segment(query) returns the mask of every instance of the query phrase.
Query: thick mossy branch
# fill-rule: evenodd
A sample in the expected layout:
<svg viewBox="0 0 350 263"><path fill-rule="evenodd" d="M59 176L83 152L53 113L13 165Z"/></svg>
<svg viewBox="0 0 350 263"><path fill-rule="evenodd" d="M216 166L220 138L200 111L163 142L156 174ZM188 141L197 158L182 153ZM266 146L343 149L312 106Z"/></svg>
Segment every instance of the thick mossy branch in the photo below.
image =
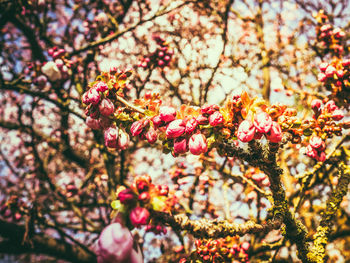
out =
<svg viewBox="0 0 350 263"><path fill-rule="evenodd" d="M186 215L182 214L177 215L173 216L166 213L154 211L154 217L159 218L161 221L166 223L176 230L186 230L190 233L195 237L200 238L219 238L229 236L233 236L237 235L242 236L246 234L251 234L271 231L273 229L279 229L283 221L279 220L269 220L265 223L261 224L257 224L252 221L248 221L242 224L229 223L227 220L210 220L206 219L194 220L190 220Z"/></svg>
<svg viewBox="0 0 350 263"><path fill-rule="evenodd" d="M341 162L339 169L339 182L336 188L332 193L328 201L327 200L326 210L323 212L321 221L316 233L314 236L314 245L312 249L308 254L308 258L309 262L315 262L319 263L324 262L326 253L325 248L328 242L328 239L332 229L332 221L338 209L343 198L346 194L348 190L348 186L350 182L350 167L345 165Z"/></svg>
<svg viewBox="0 0 350 263"><path fill-rule="evenodd" d="M308 261L307 255L309 252L309 245L306 238L308 233L306 228L300 221L296 219L290 208L286 199L285 191L282 185L281 178L283 171L277 164L276 158L276 154L279 148L278 144L270 144L265 150L260 143L253 141L249 143L249 151L246 151L230 143L226 143L222 146L229 156L235 156L247 162L251 165L260 168L269 178L271 184L270 188L272 192L274 205L274 215L275 219L282 220L286 227L286 231L285 236L293 243L297 244L298 254L299 258L304 262Z"/></svg>

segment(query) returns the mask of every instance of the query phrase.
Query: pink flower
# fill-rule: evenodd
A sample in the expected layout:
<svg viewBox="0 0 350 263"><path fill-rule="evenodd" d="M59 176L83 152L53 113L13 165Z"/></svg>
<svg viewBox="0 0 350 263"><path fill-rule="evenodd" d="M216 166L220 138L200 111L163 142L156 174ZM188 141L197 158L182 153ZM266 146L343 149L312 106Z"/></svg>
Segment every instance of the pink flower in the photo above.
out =
<svg viewBox="0 0 350 263"><path fill-rule="evenodd" d="M133 192L130 188L128 188L123 190L118 193L118 201L119 199L122 204L127 204L134 200L135 198L135 196Z"/></svg>
<svg viewBox="0 0 350 263"><path fill-rule="evenodd" d="M146 208L140 207L136 207L131 210L129 217L131 222L133 226L138 227L142 225L147 225L150 217L150 213L149 212Z"/></svg>
<svg viewBox="0 0 350 263"><path fill-rule="evenodd" d="M312 158L316 158L318 154L316 150L310 145L309 144L306 148L306 155Z"/></svg>
<svg viewBox="0 0 350 263"><path fill-rule="evenodd" d="M153 117L152 120L153 123L155 127L159 127L162 123L162 120L159 115L157 115Z"/></svg>
<svg viewBox="0 0 350 263"><path fill-rule="evenodd" d="M254 125L258 132L262 133L266 133L271 129L272 125L272 120L270 116L265 112L260 112L256 114L254 120Z"/></svg>
<svg viewBox="0 0 350 263"><path fill-rule="evenodd" d="M150 127L145 136L148 142L151 144L155 143L157 139L157 135L158 137L156 130L152 127Z"/></svg>
<svg viewBox="0 0 350 263"><path fill-rule="evenodd" d="M248 142L252 140L254 137L255 132L255 128L253 124L249 121L247 120L243 120L239 126L237 133L237 137L240 141L244 142Z"/></svg>
<svg viewBox="0 0 350 263"><path fill-rule="evenodd" d="M97 90L99 92L103 92L107 90L108 89L108 85L104 82L102 81L100 81L96 83L93 86L93 88Z"/></svg>
<svg viewBox="0 0 350 263"><path fill-rule="evenodd" d="M192 133L196 128L198 124L197 120L194 117L190 119L186 122L185 132L188 134Z"/></svg>
<svg viewBox="0 0 350 263"><path fill-rule="evenodd" d="M140 134L143 130L144 127L143 122L142 120L138 120L140 121L135 121L131 126L130 131L132 135L132 136L136 136Z"/></svg>
<svg viewBox="0 0 350 263"><path fill-rule="evenodd" d="M309 143L311 146L311 147L320 151L323 151L325 147L325 143L324 142L319 136L313 135L310 139Z"/></svg>
<svg viewBox="0 0 350 263"><path fill-rule="evenodd" d="M98 104L100 100L100 96L99 92L95 89L90 89L87 93L87 99L88 103L90 103L94 105L97 105Z"/></svg>
<svg viewBox="0 0 350 263"><path fill-rule="evenodd" d="M119 131L118 128L113 127L109 127L109 128L105 130L104 135L105 145L108 147L113 148L117 148L117 140Z"/></svg>
<svg viewBox="0 0 350 263"><path fill-rule="evenodd" d="M324 73L318 73L317 77L318 81L322 82L326 81L327 77Z"/></svg>
<svg viewBox="0 0 350 263"><path fill-rule="evenodd" d="M197 155L207 152L207 143L206 138L203 134L199 133L192 135L189 140L189 149L192 154Z"/></svg>
<svg viewBox="0 0 350 263"><path fill-rule="evenodd" d="M332 112L336 110L338 110L338 108L333 100L328 101L325 105L325 108L329 111L327 112Z"/></svg>
<svg viewBox="0 0 350 263"><path fill-rule="evenodd" d="M104 228L99 238L97 245L98 246L97 253L99 263L118 263L126 261L130 256L133 249L133 239L131 234L129 230L121 225L120 223L114 223Z"/></svg>
<svg viewBox="0 0 350 263"><path fill-rule="evenodd" d="M343 119L344 115L342 111L338 109L337 109L333 112L332 117L332 119L336 121L338 121L342 119Z"/></svg>
<svg viewBox="0 0 350 263"><path fill-rule="evenodd" d="M214 113L209 116L209 123L211 126L215 126L219 125L224 122L223 116L219 111L215 111Z"/></svg>
<svg viewBox="0 0 350 263"><path fill-rule="evenodd" d="M108 116L114 113L114 104L108 99L103 99L99 105L99 110L102 115L107 116Z"/></svg>
<svg viewBox="0 0 350 263"><path fill-rule="evenodd" d="M174 153L177 154L182 154L187 152L187 142L185 138L178 138L174 140Z"/></svg>
<svg viewBox="0 0 350 263"><path fill-rule="evenodd" d="M129 145L130 141L130 138L128 134L124 132L120 131L118 138L117 144L118 148L118 149L123 150L127 149Z"/></svg>
<svg viewBox="0 0 350 263"><path fill-rule="evenodd" d="M101 124L100 126L99 120L91 118L92 117L88 116L87 117L85 122L88 127L95 130L101 129Z"/></svg>
<svg viewBox="0 0 350 263"><path fill-rule="evenodd" d="M330 65L329 65L325 71L326 76L329 77L333 77L336 72L336 68L334 66Z"/></svg>
<svg viewBox="0 0 350 263"><path fill-rule="evenodd" d="M182 119L178 119L173 121L167 126L166 133L167 138L176 138L182 135L185 131L185 124L183 120Z"/></svg>
<svg viewBox="0 0 350 263"><path fill-rule="evenodd" d="M162 106L161 108L160 106L159 113L160 119L165 122L169 122L175 120L176 114L176 110L174 108L166 106Z"/></svg>
<svg viewBox="0 0 350 263"><path fill-rule="evenodd" d="M211 105L203 105L201 108L201 112L202 114L206 114L210 115L214 113L214 112L219 110L219 106L214 104L209 104Z"/></svg>
<svg viewBox="0 0 350 263"><path fill-rule="evenodd" d="M273 121L272 126L270 130L266 135L267 139L271 142L273 143L277 143L281 141L282 139L282 131L280 125L276 122Z"/></svg>
<svg viewBox="0 0 350 263"><path fill-rule="evenodd" d="M327 68L329 65L327 62L322 62L324 63L321 63L319 67L321 71L323 71L324 72Z"/></svg>
<svg viewBox="0 0 350 263"><path fill-rule="evenodd" d="M316 112L320 110L322 103L323 102L319 99L315 99L313 100L312 100L311 104L311 108Z"/></svg>

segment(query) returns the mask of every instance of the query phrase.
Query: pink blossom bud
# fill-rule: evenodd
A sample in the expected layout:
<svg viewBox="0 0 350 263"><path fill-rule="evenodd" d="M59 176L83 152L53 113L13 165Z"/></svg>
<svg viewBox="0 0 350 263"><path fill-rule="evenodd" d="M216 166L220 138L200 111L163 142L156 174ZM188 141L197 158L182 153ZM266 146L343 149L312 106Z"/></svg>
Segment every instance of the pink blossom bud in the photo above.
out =
<svg viewBox="0 0 350 263"><path fill-rule="evenodd" d="M254 138L255 132L255 128L253 124L249 121L247 120L243 120L239 126L237 133L237 137L240 141L244 142L248 142L252 140Z"/></svg>
<svg viewBox="0 0 350 263"><path fill-rule="evenodd" d="M203 115L199 115L196 119L198 123L198 124L203 125L208 124L208 118Z"/></svg>
<svg viewBox="0 0 350 263"><path fill-rule="evenodd" d="M113 127L109 127L109 128L105 130L104 135L105 145L108 147L113 148L117 148L117 145L118 131L119 133L118 128Z"/></svg>
<svg viewBox="0 0 350 263"><path fill-rule="evenodd" d="M192 133L196 128L198 124L197 120L194 117L190 119L186 122L185 132L188 134Z"/></svg>
<svg viewBox="0 0 350 263"><path fill-rule="evenodd" d="M273 121L272 126L270 130L266 135L267 139L271 142L273 143L277 143L281 141L282 139L282 131L280 126L277 122Z"/></svg>
<svg viewBox="0 0 350 263"><path fill-rule="evenodd" d="M98 248L96 253L98 257L98 263L108 263L117 262L121 263L128 259L133 249L133 239L131 234L128 229L124 227L119 223L113 223L105 228L102 232L99 238L98 243Z"/></svg>
<svg viewBox="0 0 350 263"><path fill-rule="evenodd" d="M323 162L327 159L326 158L325 152L320 152L319 155L316 156L317 161L322 162Z"/></svg>
<svg viewBox="0 0 350 263"><path fill-rule="evenodd" d="M166 133L167 138L176 138L182 135L185 131L185 124L183 120L182 119L178 119L173 121L167 126Z"/></svg>
<svg viewBox="0 0 350 263"><path fill-rule="evenodd" d="M143 193L139 194L138 199L139 200L143 202L146 202L150 200L150 194L147 192L141 192Z"/></svg>
<svg viewBox="0 0 350 263"><path fill-rule="evenodd" d="M306 155L312 158L316 158L316 157L318 154L316 150L310 145L309 144L306 148Z"/></svg>
<svg viewBox="0 0 350 263"><path fill-rule="evenodd" d="M108 116L114 113L114 104L108 99L103 99L99 105L99 110L102 115L107 116Z"/></svg>
<svg viewBox="0 0 350 263"><path fill-rule="evenodd" d="M134 199L135 201L135 196L133 192L130 188L128 188L123 190L118 193L118 201L119 199L122 204L127 204L133 201Z"/></svg>
<svg viewBox="0 0 350 263"><path fill-rule="evenodd" d="M150 217L150 213L149 212L146 208L140 207L136 207L131 210L129 217L131 222L133 226L138 227L142 225L147 225Z"/></svg>
<svg viewBox="0 0 350 263"><path fill-rule="evenodd" d="M331 66L328 66L325 72L326 76L329 77L333 77L336 72L336 68L334 66L330 65Z"/></svg>
<svg viewBox="0 0 350 263"><path fill-rule="evenodd" d="M223 117L223 116L220 111L215 111L214 113L209 116L209 124L212 126L216 126L222 124L224 120Z"/></svg>
<svg viewBox="0 0 350 263"><path fill-rule="evenodd" d="M118 149L123 150L127 149L129 145L130 141L130 138L128 134L124 132L120 131L118 138L117 144L118 148Z"/></svg>
<svg viewBox="0 0 350 263"><path fill-rule="evenodd" d="M157 115L153 117L152 120L153 123L155 127L159 127L162 123L162 120L159 115Z"/></svg>
<svg viewBox="0 0 350 263"><path fill-rule="evenodd" d="M248 250L250 246L251 245L247 242L242 242L241 247L244 251L248 251Z"/></svg>
<svg viewBox="0 0 350 263"><path fill-rule="evenodd" d="M343 70L338 70L336 73L339 78L343 78L343 77L345 73Z"/></svg>
<svg viewBox="0 0 350 263"><path fill-rule="evenodd" d="M336 110L338 110L338 108L333 100L328 101L325 105L325 108L329 111L327 112L331 112L331 113L335 111Z"/></svg>
<svg viewBox="0 0 350 263"><path fill-rule="evenodd" d="M322 73L318 73L317 77L318 81L322 82L326 81L327 77L326 74Z"/></svg>
<svg viewBox="0 0 350 263"><path fill-rule="evenodd" d="M350 65L350 59L345 59L342 61L342 65L345 67Z"/></svg>
<svg viewBox="0 0 350 263"><path fill-rule="evenodd" d="M201 112L202 114L206 114L210 115L214 113L214 112L219 110L219 106L214 104L209 104L211 105L203 105L201 108Z"/></svg>
<svg viewBox="0 0 350 263"><path fill-rule="evenodd" d="M262 133L266 133L271 129L272 125L272 120L270 116L265 112L260 112L256 114L254 118L254 125L258 132Z"/></svg>
<svg viewBox="0 0 350 263"><path fill-rule="evenodd" d="M87 98L88 102L94 105L97 105L98 104L100 100L100 96L99 92L95 89L91 88L87 93Z"/></svg>
<svg viewBox="0 0 350 263"><path fill-rule="evenodd" d="M174 153L177 154L182 154L187 152L187 142L185 138L178 138L174 140Z"/></svg>
<svg viewBox="0 0 350 263"><path fill-rule="evenodd" d="M151 126L145 136L147 140L150 144L154 144L156 142L158 134L157 136L157 134L156 130L152 127Z"/></svg>
<svg viewBox="0 0 350 263"><path fill-rule="evenodd" d="M199 133L192 135L189 140L189 149L192 154L197 155L207 152L207 143L206 138L203 134Z"/></svg>
<svg viewBox="0 0 350 263"><path fill-rule="evenodd" d="M322 103L323 102L319 99L316 99L312 100L311 104L311 108L316 112L318 112L320 110Z"/></svg>
<svg viewBox="0 0 350 263"><path fill-rule="evenodd" d="M130 131L132 135L132 136L136 136L140 134L143 131L144 125L142 120L138 120L140 121L135 121L131 126Z"/></svg>
<svg viewBox="0 0 350 263"><path fill-rule="evenodd" d="M338 121L342 119L343 119L344 115L342 111L338 109L337 109L333 112L332 117L332 119L336 121Z"/></svg>
<svg viewBox="0 0 350 263"><path fill-rule="evenodd" d="M90 101L88 95L88 91L86 92L82 95L82 102L87 105L91 102Z"/></svg>
<svg viewBox="0 0 350 263"><path fill-rule="evenodd" d="M96 83L93 86L93 88L97 90L99 92L103 92L107 90L108 89L108 85L104 82L102 81L100 81Z"/></svg>
<svg viewBox="0 0 350 263"><path fill-rule="evenodd" d="M324 72L327 68L329 65L327 62L322 62L324 63L321 63L319 67L321 71L323 71Z"/></svg>
<svg viewBox="0 0 350 263"><path fill-rule="evenodd" d="M160 119L165 122L169 122L175 120L176 114L176 110L174 108L166 106L162 106L161 108L160 106L159 113Z"/></svg>
<svg viewBox="0 0 350 263"><path fill-rule="evenodd" d="M309 143L314 149L322 150L324 142L323 141L319 136L314 135L310 138Z"/></svg>
<svg viewBox="0 0 350 263"><path fill-rule="evenodd" d="M91 118L89 115L88 117L87 117L85 122L88 127L94 130L98 130L101 129L101 124L100 126L99 120Z"/></svg>

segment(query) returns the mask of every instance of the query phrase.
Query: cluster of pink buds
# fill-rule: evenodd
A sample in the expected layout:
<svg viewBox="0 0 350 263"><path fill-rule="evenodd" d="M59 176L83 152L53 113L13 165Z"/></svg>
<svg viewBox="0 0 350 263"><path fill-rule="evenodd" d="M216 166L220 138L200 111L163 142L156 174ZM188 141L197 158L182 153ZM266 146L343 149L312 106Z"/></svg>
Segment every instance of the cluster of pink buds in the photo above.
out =
<svg viewBox="0 0 350 263"><path fill-rule="evenodd" d="M338 28L334 28L331 24L328 23L328 17L325 15L323 10L321 10L316 16L316 18L318 22L318 26L316 27L317 39L318 42L323 49L324 49L325 53L331 52L337 55L341 55L344 51L344 47L341 44L341 40L345 37L345 33L342 29Z"/></svg>
<svg viewBox="0 0 350 263"><path fill-rule="evenodd" d="M162 38L158 36L153 37L153 38L157 43L158 47L156 51L154 52L149 56L145 58L144 58L139 62L138 67L146 68L150 68L152 66L158 67L162 68L168 65L169 65L170 62L174 53L172 49L170 47L169 49L169 44Z"/></svg>
<svg viewBox="0 0 350 263"><path fill-rule="evenodd" d="M350 89L350 59L342 59L336 58L330 64L326 62L321 63L319 67L321 71L318 75L318 80L323 83L328 90L332 91L332 96L338 100L345 102L345 104L349 101Z"/></svg>
<svg viewBox="0 0 350 263"><path fill-rule="evenodd" d="M318 136L314 135L310 137L309 144L306 148L306 154L310 157L315 159L320 162L324 162L326 158L325 152L324 151L326 147L325 146L325 142Z"/></svg>
<svg viewBox="0 0 350 263"><path fill-rule="evenodd" d="M134 243L133 238L130 232L127 228L123 226L119 223L113 223L104 228L100 235L98 240L96 249L97 261L99 263L120 263L124 262L135 263L139 263L143 262L142 255L139 249L134 249Z"/></svg>
<svg viewBox="0 0 350 263"><path fill-rule="evenodd" d="M129 222L135 227L140 227L148 224L147 231L153 231L153 229L155 233L166 233L163 227L157 224L149 224L151 215L150 210L167 210L169 205L168 200L169 189L167 185L154 185L151 181L150 175L143 175L137 177L131 187L122 189L117 192L117 200L112 202L112 208L121 210L121 206L123 207L123 211L128 217Z"/></svg>
<svg viewBox="0 0 350 263"><path fill-rule="evenodd" d="M216 263L227 262L237 263L242 262L249 263L248 252L250 245L248 242L242 242L241 244L237 244L237 240L234 238L229 237L225 238L217 239L215 240L211 239L195 240L196 249L196 253L191 255L190 258L183 258L178 262L181 263L191 262L197 260L201 262L207 262L205 263L214 262Z"/></svg>
<svg viewBox="0 0 350 263"><path fill-rule="evenodd" d="M5 203L3 203L0 207L0 216L8 220L17 221L21 220L24 214L26 213L28 208L25 202L17 197L18 196L11 196L9 200Z"/></svg>
<svg viewBox="0 0 350 263"><path fill-rule="evenodd" d="M254 139L260 139L264 134L268 140L273 143L279 143L282 139L282 131L280 126L277 121L273 121L271 117L265 111L261 111L256 113L254 117L254 121L253 122L247 119L240 123L237 133L237 137L240 141L244 142L248 142Z"/></svg>

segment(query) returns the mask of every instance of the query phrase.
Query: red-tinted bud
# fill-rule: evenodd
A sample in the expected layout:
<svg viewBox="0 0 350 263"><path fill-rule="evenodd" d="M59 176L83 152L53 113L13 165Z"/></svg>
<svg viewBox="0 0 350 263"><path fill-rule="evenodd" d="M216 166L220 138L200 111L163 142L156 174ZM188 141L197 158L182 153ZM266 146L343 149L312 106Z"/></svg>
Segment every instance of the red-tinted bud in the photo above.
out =
<svg viewBox="0 0 350 263"><path fill-rule="evenodd" d="M150 213L149 212L146 208L140 207L135 207L130 213L129 218L133 226L138 227L143 225L147 225L150 217Z"/></svg>
<svg viewBox="0 0 350 263"><path fill-rule="evenodd" d="M224 120L222 115L221 112L217 111L215 112L209 116L209 124L212 126L216 126L222 124Z"/></svg>
<svg viewBox="0 0 350 263"><path fill-rule="evenodd" d="M99 110L102 115L107 116L108 116L114 113L114 104L108 99L103 99L99 105Z"/></svg>
<svg viewBox="0 0 350 263"><path fill-rule="evenodd" d="M214 104L209 104L211 105L203 105L201 108L201 112L202 114L206 114L210 115L214 113L214 112L219 110L219 106Z"/></svg>
<svg viewBox="0 0 350 263"><path fill-rule="evenodd" d="M319 67L321 71L323 71L324 72L327 68L329 65L328 63L324 62L322 63L321 63Z"/></svg>
<svg viewBox="0 0 350 263"><path fill-rule="evenodd" d="M331 66L328 66L325 72L326 76L329 77L333 77L336 72L336 68L334 66L330 65Z"/></svg>
<svg viewBox="0 0 350 263"><path fill-rule="evenodd" d="M104 133L104 137L105 143L106 146L112 148L117 148L117 144L118 132L119 132L118 128L113 127L109 127L111 128L106 129Z"/></svg>
<svg viewBox="0 0 350 263"><path fill-rule="evenodd" d="M266 135L267 139L271 142L273 143L277 143L281 141L282 139L282 131L280 125L276 122L273 121L272 126L270 130Z"/></svg>
<svg viewBox="0 0 350 263"><path fill-rule="evenodd" d="M138 120L140 121L135 121L131 126L130 131L132 135L132 136L136 136L140 134L143 130L144 126L144 124L143 120Z"/></svg>
<svg viewBox="0 0 350 263"><path fill-rule="evenodd" d="M173 121L167 126L166 133L167 138L176 138L182 135L185 131L185 124L183 120L182 119L178 119Z"/></svg>
<svg viewBox="0 0 350 263"><path fill-rule="evenodd" d="M152 127L151 126L145 136L148 142L151 144L155 143L157 139L157 135L158 137L156 130Z"/></svg>
<svg viewBox="0 0 350 263"><path fill-rule="evenodd" d="M101 126L99 120L91 118L92 117L88 116L87 117L85 122L88 127L95 130L101 129Z"/></svg>
<svg viewBox="0 0 350 263"><path fill-rule="evenodd" d="M194 117L190 119L186 122L185 132L188 134L192 133L196 128L198 124L197 120Z"/></svg>
<svg viewBox="0 0 350 263"><path fill-rule="evenodd" d="M176 138L174 141L174 153L177 154L182 154L187 152L187 142L185 138Z"/></svg>
<svg viewBox="0 0 350 263"><path fill-rule="evenodd" d="M143 192L138 196L138 200L142 201L143 202L148 202L150 200L150 196L148 192Z"/></svg>
<svg viewBox="0 0 350 263"><path fill-rule="evenodd" d="M200 133L196 134L194 134L190 137L189 144L189 149L192 154L197 155L207 152L207 143L206 139L204 135Z"/></svg>
<svg viewBox="0 0 350 263"><path fill-rule="evenodd" d="M331 113L338 109L338 108L333 100L328 101L325 105L325 108L329 111L327 112L331 112Z"/></svg>
<svg viewBox="0 0 350 263"><path fill-rule="evenodd" d="M254 125L258 132L263 133L268 133L272 126L272 120L270 116L265 112L260 112L256 114L254 118Z"/></svg>
<svg viewBox="0 0 350 263"><path fill-rule="evenodd" d="M247 242L243 242L241 245L241 247L244 251L248 251L248 250L250 246L251 245Z"/></svg>
<svg viewBox="0 0 350 263"><path fill-rule="evenodd" d="M161 106L163 107L160 107L159 112L160 119L165 122L169 122L175 120L176 114L176 110L174 108L165 106Z"/></svg>
<svg viewBox="0 0 350 263"><path fill-rule="evenodd" d="M318 73L317 77L318 81L322 82L326 81L327 77L326 74L322 73Z"/></svg>
<svg viewBox="0 0 350 263"><path fill-rule="evenodd" d="M239 126L237 133L237 137L240 141L244 142L248 142L252 140L254 137L255 132L255 128L253 124L249 121L248 120L244 120Z"/></svg>
<svg viewBox="0 0 350 263"><path fill-rule="evenodd" d="M334 111L332 115L332 119L336 121L338 121L344 118L344 115L342 111L338 109L334 110Z"/></svg>
<svg viewBox="0 0 350 263"><path fill-rule="evenodd" d="M203 125L209 124L208 123L208 118L207 118L203 115L199 115L196 119L198 123L198 124Z"/></svg>
<svg viewBox="0 0 350 263"><path fill-rule="evenodd" d="M322 103L323 102L319 99L316 99L312 100L311 104L311 108L316 112L318 112L320 110Z"/></svg>
<svg viewBox="0 0 350 263"><path fill-rule="evenodd" d="M135 196L132 190L128 188L123 190L118 193L118 198L122 204L127 204L134 200L135 200Z"/></svg>

